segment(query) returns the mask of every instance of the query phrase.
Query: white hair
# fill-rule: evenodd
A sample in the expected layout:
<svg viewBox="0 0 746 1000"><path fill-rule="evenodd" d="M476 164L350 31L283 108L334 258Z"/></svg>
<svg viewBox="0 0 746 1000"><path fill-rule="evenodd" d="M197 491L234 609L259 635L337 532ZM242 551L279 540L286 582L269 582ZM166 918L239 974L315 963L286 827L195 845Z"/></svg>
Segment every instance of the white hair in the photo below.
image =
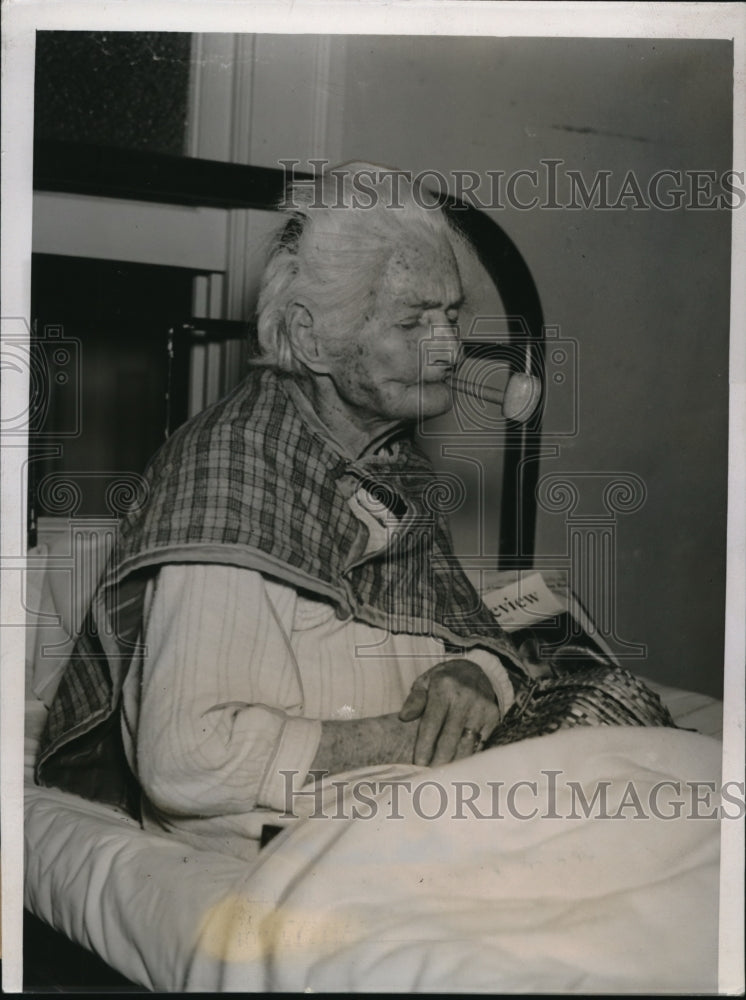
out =
<svg viewBox="0 0 746 1000"><path fill-rule="evenodd" d="M283 210L289 217L272 241L260 286L257 309L256 352L251 364L270 366L280 371L298 373L304 368L294 355L287 333L286 318L288 307L297 300L313 305L314 319L322 318L338 337L359 327L374 296L380 277L393 252L405 245L430 246L439 251L447 244L457 257L469 244L450 223L441 209L433 205L433 194L418 192L403 173L364 163L351 163L332 169L313 181L298 182L289 188Z"/></svg>

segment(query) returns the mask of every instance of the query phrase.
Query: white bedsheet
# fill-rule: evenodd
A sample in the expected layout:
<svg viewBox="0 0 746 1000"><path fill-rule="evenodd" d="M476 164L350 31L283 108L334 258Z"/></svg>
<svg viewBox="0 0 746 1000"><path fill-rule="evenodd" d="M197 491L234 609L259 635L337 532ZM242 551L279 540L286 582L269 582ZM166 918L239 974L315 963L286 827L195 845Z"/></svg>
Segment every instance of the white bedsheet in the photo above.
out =
<svg viewBox="0 0 746 1000"><path fill-rule="evenodd" d="M573 729L493 750L439 769L383 768L376 774L410 779L413 792L399 796L400 819L389 818L388 790L377 796L375 819L300 819L263 851L253 869L219 853L197 852L168 839L141 832L130 819L56 790L28 787L26 799L26 905L37 915L91 949L135 982L160 990L276 990L510 992L712 992L717 990L717 929L719 822L715 819L661 819L651 815L648 796L658 781L720 781L721 744L705 735L668 729ZM559 771L555 812L570 816L570 780L580 782L589 801L600 782L607 782L607 812L613 815L632 783L649 819L635 818L636 804L624 807L621 819L582 818L547 819L546 770ZM454 819L458 782L477 782L479 811L488 812L489 781L512 783L536 780L516 802L522 813L540 808L532 819L520 819L503 806L501 818L480 818L462 807L463 819ZM440 820L417 815L414 792L419 782L436 780L450 797ZM434 813L442 806L441 794L432 786L419 802L419 812ZM32 708L28 734L28 761L32 756L41 713Z"/></svg>

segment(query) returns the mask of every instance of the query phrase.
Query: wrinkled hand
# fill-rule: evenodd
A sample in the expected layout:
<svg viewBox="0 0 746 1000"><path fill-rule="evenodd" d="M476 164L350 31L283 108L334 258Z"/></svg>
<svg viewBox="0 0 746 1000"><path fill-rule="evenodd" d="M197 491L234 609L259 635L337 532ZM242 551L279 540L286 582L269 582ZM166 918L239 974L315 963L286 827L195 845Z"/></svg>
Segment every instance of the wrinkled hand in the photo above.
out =
<svg viewBox="0 0 746 1000"><path fill-rule="evenodd" d="M414 764L434 766L469 756L475 752L479 740L464 730L470 730L483 740L487 739L499 722L501 717L492 685L480 667L467 659L455 659L438 664L417 678L399 713L399 720L408 722L420 717L415 745Z"/></svg>

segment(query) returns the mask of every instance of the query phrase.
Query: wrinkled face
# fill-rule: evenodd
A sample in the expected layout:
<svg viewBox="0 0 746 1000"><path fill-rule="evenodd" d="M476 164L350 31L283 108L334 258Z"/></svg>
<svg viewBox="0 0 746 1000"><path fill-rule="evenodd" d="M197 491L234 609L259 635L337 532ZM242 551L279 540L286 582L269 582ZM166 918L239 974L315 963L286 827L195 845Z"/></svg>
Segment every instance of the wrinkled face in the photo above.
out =
<svg viewBox="0 0 746 1000"><path fill-rule="evenodd" d="M457 265L451 248L445 242L441 249L404 244L387 262L368 311L358 329L344 337L330 367L330 375L340 398L361 415L380 420L416 420L418 416L431 417L445 412L452 404L451 389L445 380L452 372L457 360L458 332L455 327L463 295Z"/></svg>

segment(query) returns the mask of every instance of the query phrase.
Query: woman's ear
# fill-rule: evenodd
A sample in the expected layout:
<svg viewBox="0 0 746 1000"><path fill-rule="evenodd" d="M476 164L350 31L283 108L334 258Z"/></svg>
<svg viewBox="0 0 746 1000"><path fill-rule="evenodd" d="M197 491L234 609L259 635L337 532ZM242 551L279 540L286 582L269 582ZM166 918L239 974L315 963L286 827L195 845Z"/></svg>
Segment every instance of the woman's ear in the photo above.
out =
<svg viewBox="0 0 746 1000"><path fill-rule="evenodd" d="M287 334L291 348L297 360L314 373L321 374L328 372L328 367L325 362L326 358L318 326L315 322L311 309L305 304L295 300L289 304L286 309L285 322Z"/></svg>

